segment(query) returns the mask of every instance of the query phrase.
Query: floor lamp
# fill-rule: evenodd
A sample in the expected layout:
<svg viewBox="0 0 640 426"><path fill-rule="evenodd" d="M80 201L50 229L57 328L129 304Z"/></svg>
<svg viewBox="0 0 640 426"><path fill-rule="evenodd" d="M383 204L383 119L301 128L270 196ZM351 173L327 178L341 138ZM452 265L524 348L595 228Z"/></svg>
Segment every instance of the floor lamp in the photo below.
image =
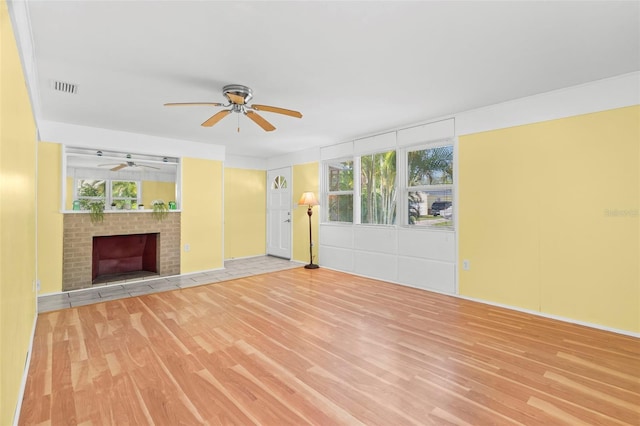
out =
<svg viewBox="0 0 640 426"><path fill-rule="evenodd" d="M313 192L304 192L297 205L307 205L308 207L307 213L309 220L309 243L310 259L310 263L303 268L310 269L315 269L319 268L319 265L313 263L313 256L312 251L313 243L312 236L311 217L313 213L311 208L319 204Z"/></svg>

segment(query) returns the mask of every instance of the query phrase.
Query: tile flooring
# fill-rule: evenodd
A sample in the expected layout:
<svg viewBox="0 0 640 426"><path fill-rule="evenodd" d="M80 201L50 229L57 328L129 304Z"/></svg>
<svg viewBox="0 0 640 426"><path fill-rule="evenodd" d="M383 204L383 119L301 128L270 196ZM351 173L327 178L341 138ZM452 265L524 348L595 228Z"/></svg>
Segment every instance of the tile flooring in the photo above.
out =
<svg viewBox="0 0 640 426"><path fill-rule="evenodd" d="M228 280L264 273L300 267L304 264L270 256L259 256L250 258L238 259L225 261L223 269L193 274L168 277L159 277L114 284L95 286L91 288L41 296L38 297L38 313L46 312L96 303L123 298L208 284Z"/></svg>

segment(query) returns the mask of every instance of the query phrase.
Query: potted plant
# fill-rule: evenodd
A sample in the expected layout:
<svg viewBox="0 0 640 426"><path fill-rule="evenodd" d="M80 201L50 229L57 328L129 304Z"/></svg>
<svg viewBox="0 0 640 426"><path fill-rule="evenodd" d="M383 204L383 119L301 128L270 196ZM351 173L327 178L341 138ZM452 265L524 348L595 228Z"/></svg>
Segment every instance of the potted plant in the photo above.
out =
<svg viewBox="0 0 640 426"><path fill-rule="evenodd" d="M168 213L168 207L166 203L162 200L155 200L153 201L152 202L152 215L156 220L161 221L165 219L167 217Z"/></svg>
<svg viewBox="0 0 640 426"><path fill-rule="evenodd" d="M88 204L90 217L91 222L95 224L103 222L104 218L104 202L99 201L95 201Z"/></svg>

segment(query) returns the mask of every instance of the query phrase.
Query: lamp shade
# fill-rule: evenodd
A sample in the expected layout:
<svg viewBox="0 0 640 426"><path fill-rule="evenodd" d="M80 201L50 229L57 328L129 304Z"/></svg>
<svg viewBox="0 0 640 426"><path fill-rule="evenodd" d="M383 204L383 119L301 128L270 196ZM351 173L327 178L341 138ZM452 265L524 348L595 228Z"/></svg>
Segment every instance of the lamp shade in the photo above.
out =
<svg viewBox="0 0 640 426"><path fill-rule="evenodd" d="M314 206L319 205L319 204L313 192L304 192L298 203L298 205L303 205Z"/></svg>

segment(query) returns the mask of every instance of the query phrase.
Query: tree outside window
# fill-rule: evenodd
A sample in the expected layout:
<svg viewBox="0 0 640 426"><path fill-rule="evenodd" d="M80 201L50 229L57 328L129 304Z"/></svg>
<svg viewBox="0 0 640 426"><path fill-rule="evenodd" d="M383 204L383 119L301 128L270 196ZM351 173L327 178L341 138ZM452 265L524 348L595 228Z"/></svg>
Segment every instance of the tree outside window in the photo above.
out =
<svg viewBox="0 0 640 426"><path fill-rule="evenodd" d="M344 222L353 223L353 206L354 164L352 160L346 160L344 161L334 161L327 163L326 169L327 173L328 203L328 207L327 220L331 222Z"/></svg>
<svg viewBox="0 0 640 426"><path fill-rule="evenodd" d="M90 210L90 205L96 203L101 203L103 206L110 205L118 209L125 209L127 208L136 209L138 201L138 192L139 182L133 181L114 181L102 179L76 179L76 199L79 201L81 210Z"/></svg>
<svg viewBox="0 0 640 426"><path fill-rule="evenodd" d="M115 208L120 209L126 209L127 207L135 209L137 208L138 192L138 184L134 181L111 181L111 195L112 207L115 203Z"/></svg>
<svg viewBox="0 0 640 426"><path fill-rule="evenodd" d="M396 195L397 191L396 180L396 150L364 156L361 157L361 223L366 224L395 224L396 214Z"/></svg>
<svg viewBox="0 0 640 426"><path fill-rule="evenodd" d="M77 198L79 202L81 210L90 210L90 205L94 203L100 203L104 206L106 198L106 180L77 179L76 188Z"/></svg>

